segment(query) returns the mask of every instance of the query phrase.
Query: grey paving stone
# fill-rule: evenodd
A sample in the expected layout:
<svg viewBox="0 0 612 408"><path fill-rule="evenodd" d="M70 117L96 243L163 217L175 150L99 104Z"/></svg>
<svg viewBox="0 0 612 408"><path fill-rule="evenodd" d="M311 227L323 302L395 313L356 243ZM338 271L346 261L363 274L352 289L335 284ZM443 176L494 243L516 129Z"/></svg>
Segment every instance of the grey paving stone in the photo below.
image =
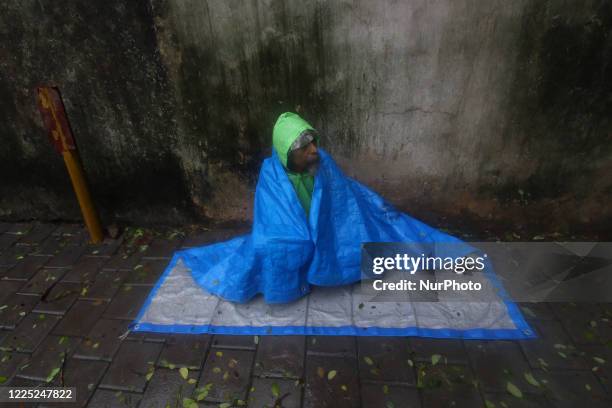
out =
<svg viewBox="0 0 612 408"><path fill-rule="evenodd" d="M121 342L119 337L125 333L129 325L129 321L121 320L99 319L85 338L81 343L74 356L76 358L111 361L119 349Z"/></svg>
<svg viewBox="0 0 612 408"><path fill-rule="evenodd" d="M586 407L610 407L611 403L610 396L606 393L596 378L591 371L573 370L557 371L559 370L549 371L537 370L534 374L535 379L541 383L545 389L545 396L551 402L553 406L562 408L567 407L585 406Z"/></svg>
<svg viewBox="0 0 612 408"><path fill-rule="evenodd" d="M423 407L483 407L484 403L474 381L473 376L468 366L457 364L450 364L438 363L435 366L429 363L417 363L417 387L422 388L422 397Z"/></svg>
<svg viewBox="0 0 612 408"><path fill-rule="evenodd" d="M55 314L58 315L62 315L66 313L77 299L82 289L81 285L76 283L68 283L58 282L41 299L34 309L34 312Z"/></svg>
<svg viewBox="0 0 612 408"><path fill-rule="evenodd" d="M107 302L100 302L86 301L78 300L63 317L53 331L54 334L68 336L82 336L86 333L90 332L94 325L101 316L107 306Z"/></svg>
<svg viewBox="0 0 612 408"><path fill-rule="evenodd" d="M381 381L392 381L415 385L414 362L411 358L412 357L408 340L401 337L358 337L359 370L362 380Z"/></svg>
<svg viewBox="0 0 612 408"><path fill-rule="evenodd" d="M587 364L592 367L591 372L597 377L604 388L609 394L612 394L612 348L608 345L590 345L586 346L581 346L579 351L584 352L584 358Z"/></svg>
<svg viewBox="0 0 612 408"><path fill-rule="evenodd" d="M254 378L247 400L248 407L253 408L262 408L280 406L287 408L299 408L301 405L301 398L303 386L300 381L283 379Z"/></svg>
<svg viewBox="0 0 612 408"><path fill-rule="evenodd" d="M187 367L191 369L197 370L201 369L210 343L211 336L207 335L174 334L166 336L166 341L157 365L164 367L171 365L178 367Z"/></svg>
<svg viewBox="0 0 612 408"><path fill-rule="evenodd" d="M21 321L34 307L39 301L40 297L27 295L14 294L5 299L0 307L3 310L0 310L0 328L9 329L14 329Z"/></svg>
<svg viewBox="0 0 612 408"><path fill-rule="evenodd" d="M157 343L149 343L129 342L123 342L123 343L101 382L100 387L110 389L137 392L142 393L146 385L146 376L149 371L153 369L162 347L162 345Z"/></svg>
<svg viewBox="0 0 612 408"><path fill-rule="evenodd" d="M4 232L8 234L11 234L19 236L23 236L28 233L27 232L31 230L34 224L25 222L22 222L18 223L10 223L8 227Z"/></svg>
<svg viewBox="0 0 612 408"><path fill-rule="evenodd" d="M465 345L471 360L476 379L479 381L483 389L488 392L505 391L508 381L512 382L522 390L536 393L540 390L527 382L525 378L525 373L531 374L531 368L526 360L518 343L509 341L465 341Z"/></svg>
<svg viewBox="0 0 612 408"><path fill-rule="evenodd" d="M306 340L307 354L313 354L339 356L351 357L356 358L357 354L356 337L346 336L308 336Z"/></svg>
<svg viewBox="0 0 612 408"><path fill-rule="evenodd" d="M304 368L305 346L305 336L262 336L259 341L259 346L257 350L254 374L263 377L278 377L290 379L294 379L303 378Z"/></svg>
<svg viewBox="0 0 612 408"><path fill-rule="evenodd" d="M40 256L32 256L30 255L25 257L18 263L13 267L7 270L4 274L4 279L27 280L32 278L49 259L48 257Z"/></svg>
<svg viewBox="0 0 612 408"><path fill-rule="evenodd" d="M38 245L49 236L51 235L53 231L57 229L57 225L53 224L32 224L31 229L19 239L19 244L32 245Z"/></svg>
<svg viewBox="0 0 612 408"><path fill-rule="evenodd" d="M27 246L14 245L4 250L0 254L0 266L10 268L16 265L26 258L33 248Z"/></svg>
<svg viewBox="0 0 612 408"><path fill-rule="evenodd" d="M549 305L549 303L532 303L523 302L518 304L524 316L528 320L555 320L556 316Z"/></svg>
<svg viewBox="0 0 612 408"><path fill-rule="evenodd" d="M484 394L485 402L489 401L489 406L499 407L503 407L505 406L515 408L555 408L544 396L524 393L523 394L522 398L518 398L509 394L507 391L503 393L488 393Z"/></svg>
<svg viewBox="0 0 612 408"><path fill-rule="evenodd" d="M142 260L135 266L133 270L128 273L123 283L135 285L154 285L160 277L168 264L168 260L164 259L160 260L149 259L145 260Z"/></svg>
<svg viewBox="0 0 612 408"><path fill-rule="evenodd" d="M109 238L105 238L103 242L99 244L91 244L87 245L84 255L98 257L108 257L114 255L117 251L123 242L122 237L115 239Z"/></svg>
<svg viewBox="0 0 612 408"><path fill-rule="evenodd" d="M166 333L143 332L130 331L126 339L130 341L151 342L155 342L162 343L166 342L166 338L173 335Z"/></svg>
<svg viewBox="0 0 612 408"><path fill-rule="evenodd" d="M246 399L254 356L254 352L243 350L216 350L211 350L204 366L203 372L198 387L202 387L209 383L213 384L206 401L221 402L231 401L235 399L245 400Z"/></svg>
<svg viewBox="0 0 612 408"><path fill-rule="evenodd" d="M123 285L116 294L105 312L104 317L111 318L134 320L152 288L151 287L145 286L139 286Z"/></svg>
<svg viewBox="0 0 612 408"><path fill-rule="evenodd" d="M85 288L87 288L82 292L81 299L98 300L103 300L110 301L115 295L118 292L121 285L129 271L119 271L101 270L96 276L95 280L92 282L83 282Z"/></svg>
<svg viewBox="0 0 612 408"><path fill-rule="evenodd" d="M10 382L14 375L19 369L21 367L29 361L31 355L22 353L14 352L0 351L0 379L3 381L0 381L0 386L5 386Z"/></svg>
<svg viewBox="0 0 612 408"><path fill-rule="evenodd" d="M418 390L414 387L393 385L394 384L377 384L367 383L362 385L361 394L361 408L367 408L390 407L404 407L417 408L421 406Z"/></svg>
<svg viewBox="0 0 612 408"><path fill-rule="evenodd" d="M57 323L61 317L36 313L30 313L20 323L0 344L0 348L23 352L33 352Z"/></svg>
<svg viewBox="0 0 612 408"><path fill-rule="evenodd" d="M20 289L18 293L24 294L37 295L41 296L42 295L55 284L60 281L61 277L67 272L67 269L61 268L42 268L24 285Z"/></svg>
<svg viewBox="0 0 612 408"><path fill-rule="evenodd" d="M195 384L190 384L184 379L180 375L178 370L159 369L158 367L154 372L152 377L147 387L140 406L150 408L165 408L168 406L172 407L176 406L183 407L183 398L193 399L193 392L195 388ZM189 378L197 378L200 372L190 372Z"/></svg>
<svg viewBox="0 0 612 408"><path fill-rule="evenodd" d="M257 345L255 341L255 336L245 336L223 335L214 335L212 342L212 347L217 347L221 348L234 349L255 350ZM262 336L257 336L257 341L260 341Z"/></svg>
<svg viewBox="0 0 612 408"><path fill-rule="evenodd" d="M97 389L94 394L88 405L88 408L115 408L119 407L126 408L136 408L141 400L143 395L119 391L113 391L101 389Z"/></svg>
<svg viewBox="0 0 612 408"><path fill-rule="evenodd" d="M61 368L63 359L69 359L81 341L80 338L49 335L43 341L32 356L28 365L17 372L17 376L20 377L40 381L44 381L52 373L55 368Z"/></svg>
<svg viewBox="0 0 612 408"><path fill-rule="evenodd" d="M316 356L309 356L306 360L306 373L303 406L316 408L323 407L359 407L360 405L358 370L357 363L354 359L336 357ZM330 381L329 377L331 371L337 372Z"/></svg>
<svg viewBox="0 0 612 408"><path fill-rule="evenodd" d="M584 360L577 352L571 340L564 330L560 323L556 321L534 321L531 326L537 333L539 337L535 339L521 340L520 343L523 350L531 367L536 368L577 369L585 369L589 368Z"/></svg>
<svg viewBox="0 0 612 408"><path fill-rule="evenodd" d="M53 235L67 237L81 236L87 233L85 226L83 224L71 223L61 223L58 227L53 233Z"/></svg>
<svg viewBox="0 0 612 408"><path fill-rule="evenodd" d="M64 407L68 406L81 407L86 407L88 401L93 394L99 382L106 370L108 363L99 361L89 361L73 359L68 359L63 369L63 385L58 374L57 386L72 387L76 387L76 403L69 404L65 403L47 403L43 406L54 407Z"/></svg>
<svg viewBox="0 0 612 408"><path fill-rule="evenodd" d="M137 251L131 254L127 254L119 250L116 254L112 256L104 266L103 269L116 270L132 270L140 261L142 257L142 251Z"/></svg>
<svg viewBox="0 0 612 408"><path fill-rule="evenodd" d="M176 249L181 245L182 239L180 238L171 239L161 238L156 238L149 244L147 248L143 253L143 258L170 258L173 254Z"/></svg>
<svg viewBox="0 0 612 408"><path fill-rule="evenodd" d="M31 255L42 256L53 256L58 254L63 248L67 246L66 240L62 236L51 235L45 239L42 243L34 248Z"/></svg>
<svg viewBox="0 0 612 408"><path fill-rule="evenodd" d="M19 239L19 236L12 234L7 234L3 233L1 234L0 235L0 251L3 251L15 244Z"/></svg>
<svg viewBox="0 0 612 408"><path fill-rule="evenodd" d="M441 354L449 363L458 364L467 364L467 355L462 340L448 339L420 338L414 337L410 339L410 343L414 356L415 361L431 361L431 356L435 354Z"/></svg>
<svg viewBox="0 0 612 408"><path fill-rule="evenodd" d="M604 313L600 305L587 303L566 303L560 304L554 304L553 310L561 322L563 326L575 344L602 344L612 339L612 322L608 321L602 321L601 318L604 317Z"/></svg>
<svg viewBox="0 0 612 408"><path fill-rule="evenodd" d="M101 269L106 260L100 257L90 257L82 257L74 264L69 272L61 279L65 282L75 282L79 283L93 281L95 280L96 276Z"/></svg>
<svg viewBox="0 0 612 408"><path fill-rule="evenodd" d="M0 308L3 304L4 300L16 294L17 290L21 288L26 282L20 281L14 281L0 280Z"/></svg>
<svg viewBox="0 0 612 408"><path fill-rule="evenodd" d="M86 248L82 246L71 245L67 245L60 250L60 252L53 256L45 266L49 268L66 268L71 266L75 264Z"/></svg>

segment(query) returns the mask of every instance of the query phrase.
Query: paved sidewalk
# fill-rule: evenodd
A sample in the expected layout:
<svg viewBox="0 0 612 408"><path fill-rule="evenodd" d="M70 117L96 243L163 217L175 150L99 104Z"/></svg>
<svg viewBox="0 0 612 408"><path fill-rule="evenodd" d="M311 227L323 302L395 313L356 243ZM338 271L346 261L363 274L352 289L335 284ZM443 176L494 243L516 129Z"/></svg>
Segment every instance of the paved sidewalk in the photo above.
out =
<svg viewBox="0 0 612 408"><path fill-rule="evenodd" d="M77 387L78 403L62 406L117 407L174 407L207 406L294 407L534 407L612 406L610 377L612 370L612 304L522 304L524 314L541 337L533 341L471 341L384 337L224 336L127 333L127 328L165 267L174 250L223 240L245 231L227 229L208 231L200 229L151 231L131 228L118 238L99 245L89 245L82 225L25 223L20 224L0 223L0 384L16 386L62 385Z"/></svg>

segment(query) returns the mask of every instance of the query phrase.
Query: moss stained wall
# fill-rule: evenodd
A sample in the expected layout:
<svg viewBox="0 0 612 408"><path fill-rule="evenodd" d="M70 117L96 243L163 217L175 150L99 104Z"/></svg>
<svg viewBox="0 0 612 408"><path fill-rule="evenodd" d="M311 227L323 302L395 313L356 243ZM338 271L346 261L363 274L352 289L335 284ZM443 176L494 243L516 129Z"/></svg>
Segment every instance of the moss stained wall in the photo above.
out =
<svg viewBox="0 0 612 408"><path fill-rule="evenodd" d="M611 5L609 0L497 0L317 1L277 0L169 0L88 2L8 1L0 5L0 181L0 218L79 219L61 159L49 148L34 103L33 88L40 82L60 85L94 195L105 220L172 223L250 219L254 186L260 162L270 151L271 128L277 115L286 110L299 111L322 132L322 145L334 154L346 172L378 190L403 209L432 223L444 218L539 231L610 230L612 216L609 204L612 193L611 108Z"/></svg>

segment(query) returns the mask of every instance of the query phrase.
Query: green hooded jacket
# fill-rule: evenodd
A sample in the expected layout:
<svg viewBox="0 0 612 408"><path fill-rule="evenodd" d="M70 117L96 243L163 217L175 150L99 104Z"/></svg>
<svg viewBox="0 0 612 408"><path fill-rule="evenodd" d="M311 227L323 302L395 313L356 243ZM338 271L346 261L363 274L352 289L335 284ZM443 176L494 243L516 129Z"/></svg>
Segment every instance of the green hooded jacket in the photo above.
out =
<svg viewBox="0 0 612 408"><path fill-rule="evenodd" d="M315 130L312 126L298 115L290 112L285 112L279 116L273 130L273 146L297 194L298 198L308 216L309 212L314 184L314 177L307 173L293 173L288 170L287 164L289 149L292 144L300 135L304 130Z"/></svg>

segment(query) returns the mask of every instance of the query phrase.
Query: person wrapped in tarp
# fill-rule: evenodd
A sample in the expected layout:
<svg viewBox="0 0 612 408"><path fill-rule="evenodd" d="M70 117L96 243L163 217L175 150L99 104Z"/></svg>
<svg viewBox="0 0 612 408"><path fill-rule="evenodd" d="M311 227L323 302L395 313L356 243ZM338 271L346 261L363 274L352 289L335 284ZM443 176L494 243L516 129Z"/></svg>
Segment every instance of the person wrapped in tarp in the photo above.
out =
<svg viewBox="0 0 612 408"><path fill-rule="evenodd" d="M380 196L360 183L344 175L330 155L318 146L319 136L314 127L295 113L286 112L280 115L273 129L273 153L262 164L255 192L254 219L251 233L220 243L184 250L177 253L191 271L194 280L206 290L226 300L244 303L261 293L267 303L283 303L295 300L309 293L312 285L329 286L346 285L359 281L362 277L360 267L362 242L408 242L417 244L418 252L434 256L464 256L473 250L469 245L462 246L460 240L433 228L397 210ZM454 244L440 246L440 242Z"/></svg>

